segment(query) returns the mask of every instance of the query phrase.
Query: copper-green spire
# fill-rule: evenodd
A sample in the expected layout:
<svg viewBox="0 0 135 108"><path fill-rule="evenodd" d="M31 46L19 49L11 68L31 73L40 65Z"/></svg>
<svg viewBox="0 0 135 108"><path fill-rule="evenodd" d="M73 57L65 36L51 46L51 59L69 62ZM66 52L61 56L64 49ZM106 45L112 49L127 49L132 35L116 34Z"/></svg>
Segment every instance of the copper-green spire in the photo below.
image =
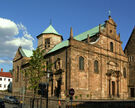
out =
<svg viewBox="0 0 135 108"><path fill-rule="evenodd" d="M42 34L47 34L50 33L48 34L52 33L57 35L61 35L53 28L54 27L50 24L48 28L43 31Z"/></svg>

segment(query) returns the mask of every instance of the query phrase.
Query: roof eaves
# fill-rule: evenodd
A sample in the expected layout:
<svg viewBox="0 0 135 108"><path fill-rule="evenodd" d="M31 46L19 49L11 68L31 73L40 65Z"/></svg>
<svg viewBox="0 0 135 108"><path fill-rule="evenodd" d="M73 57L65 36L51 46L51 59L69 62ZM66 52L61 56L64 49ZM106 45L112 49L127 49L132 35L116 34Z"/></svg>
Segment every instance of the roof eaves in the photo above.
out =
<svg viewBox="0 0 135 108"><path fill-rule="evenodd" d="M56 51L65 47L68 47L69 45L69 40L66 40L62 42L53 47L47 54L49 54Z"/></svg>

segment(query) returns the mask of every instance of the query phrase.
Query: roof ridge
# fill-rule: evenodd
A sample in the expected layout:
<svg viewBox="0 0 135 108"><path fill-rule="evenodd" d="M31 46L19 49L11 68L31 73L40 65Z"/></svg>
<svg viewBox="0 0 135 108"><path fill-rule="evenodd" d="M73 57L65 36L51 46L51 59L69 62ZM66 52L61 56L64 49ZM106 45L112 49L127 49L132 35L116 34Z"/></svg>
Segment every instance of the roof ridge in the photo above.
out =
<svg viewBox="0 0 135 108"><path fill-rule="evenodd" d="M28 57L32 56L33 52L32 50L28 50L28 49L21 48L20 51L22 55L23 56Z"/></svg>
<svg viewBox="0 0 135 108"><path fill-rule="evenodd" d="M31 50L27 50L29 49L21 48L28 51L33 51Z"/></svg>
<svg viewBox="0 0 135 108"><path fill-rule="evenodd" d="M23 48L20 48L19 50L22 56L26 56L24 52L23 53Z"/></svg>
<svg viewBox="0 0 135 108"><path fill-rule="evenodd" d="M82 34L83 35L86 33L90 34L89 35L90 37L94 35L99 32L99 26L100 25L96 26L86 31L75 36L74 39L82 41L80 40L82 40L88 37L87 36L87 35L82 37L82 39L80 39ZM102 25L101 23L101 28L103 28L105 24L104 22ZM88 32L89 32L90 33L88 33Z"/></svg>

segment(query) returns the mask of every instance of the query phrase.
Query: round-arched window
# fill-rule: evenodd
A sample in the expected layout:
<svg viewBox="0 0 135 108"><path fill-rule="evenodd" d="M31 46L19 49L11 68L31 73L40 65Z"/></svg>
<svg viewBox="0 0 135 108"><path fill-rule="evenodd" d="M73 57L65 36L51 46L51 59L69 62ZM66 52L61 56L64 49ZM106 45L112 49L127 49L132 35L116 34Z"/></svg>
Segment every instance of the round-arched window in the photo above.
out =
<svg viewBox="0 0 135 108"><path fill-rule="evenodd" d="M84 59L81 55L79 58L79 68L80 70L84 70Z"/></svg>

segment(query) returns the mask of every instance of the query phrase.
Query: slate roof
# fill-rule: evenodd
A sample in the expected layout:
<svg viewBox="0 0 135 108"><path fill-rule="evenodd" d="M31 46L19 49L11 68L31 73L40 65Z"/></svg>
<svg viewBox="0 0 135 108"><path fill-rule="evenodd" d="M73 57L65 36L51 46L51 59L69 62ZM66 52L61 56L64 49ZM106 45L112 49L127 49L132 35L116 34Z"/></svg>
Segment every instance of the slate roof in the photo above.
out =
<svg viewBox="0 0 135 108"><path fill-rule="evenodd" d="M73 38L76 40L81 41L87 39L87 37L88 33L90 37L91 37L98 33L99 31L99 26L97 26L89 30L78 35ZM48 54L56 51L65 47L68 47L69 45L69 40L64 40L66 41L63 41L60 43L54 46L48 53ZM32 56L32 53L34 53L30 50L22 49L22 47L20 51L22 55L23 56L28 57ZM59 35L58 31L57 33L56 31L52 26L51 24L44 32L41 33L53 33ZM105 24L101 24L101 30L104 28Z"/></svg>
<svg viewBox="0 0 135 108"><path fill-rule="evenodd" d="M10 72L0 72L0 77L7 77L12 78L12 76Z"/></svg>

